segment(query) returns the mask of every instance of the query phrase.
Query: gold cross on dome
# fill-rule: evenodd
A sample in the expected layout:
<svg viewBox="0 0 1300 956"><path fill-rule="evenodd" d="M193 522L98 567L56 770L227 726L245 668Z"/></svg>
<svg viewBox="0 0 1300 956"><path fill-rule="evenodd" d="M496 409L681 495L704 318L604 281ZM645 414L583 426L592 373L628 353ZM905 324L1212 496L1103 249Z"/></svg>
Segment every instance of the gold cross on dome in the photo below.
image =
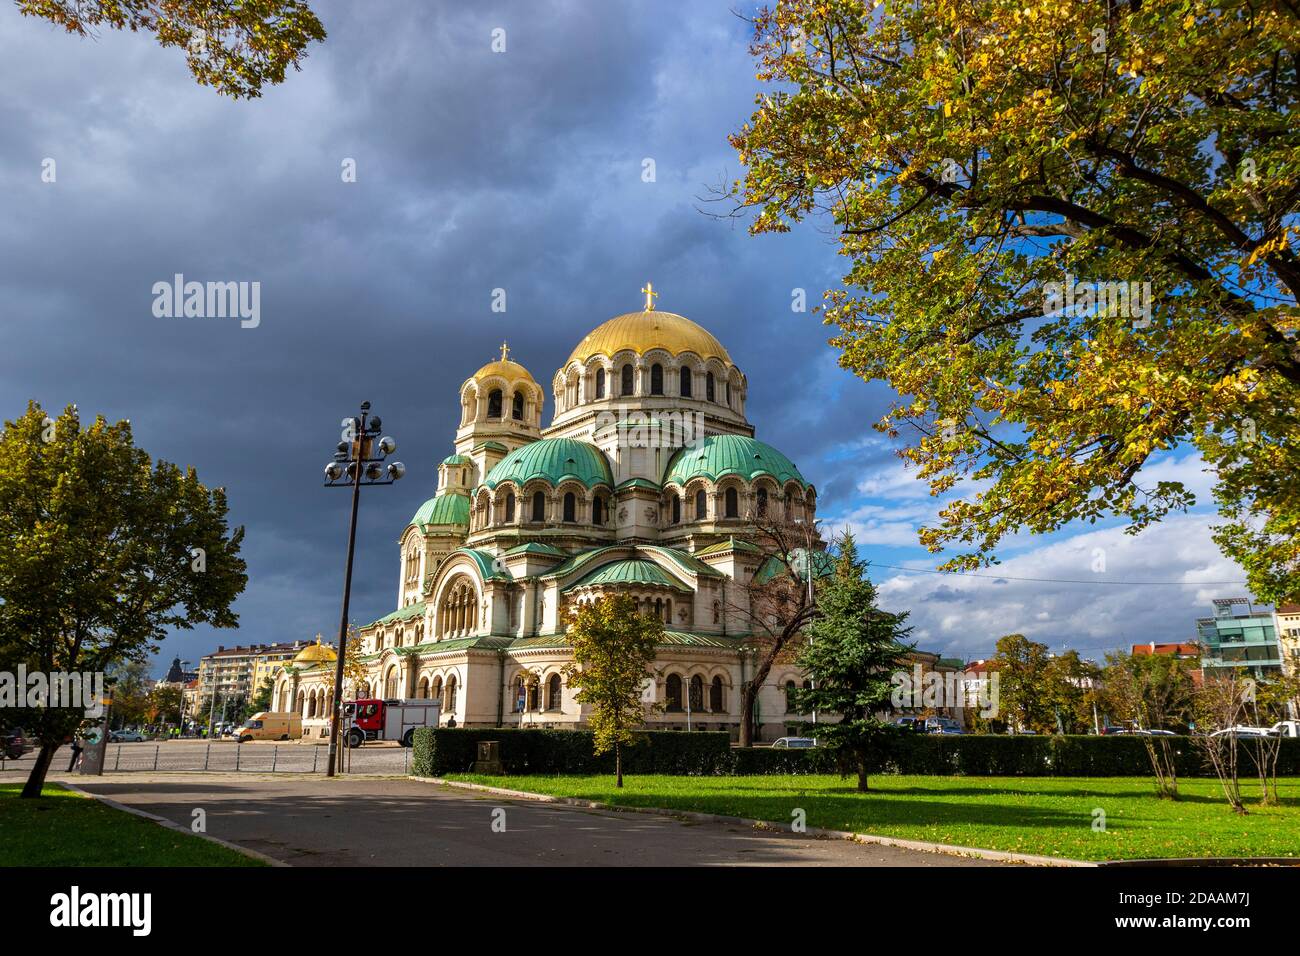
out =
<svg viewBox="0 0 1300 956"><path fill-rule="evenodd" d="M501 346L501 361L507 361L509 354L509 347L504 339Z"/></svg>
<svg viewBox="0 0 1300 956"><path fill-rule="evenodd" d="M660 294L653 290L652 283L648 281L645 286L640 291L646 295L645 311L654 311L654 304L653 299Z"/></svg>

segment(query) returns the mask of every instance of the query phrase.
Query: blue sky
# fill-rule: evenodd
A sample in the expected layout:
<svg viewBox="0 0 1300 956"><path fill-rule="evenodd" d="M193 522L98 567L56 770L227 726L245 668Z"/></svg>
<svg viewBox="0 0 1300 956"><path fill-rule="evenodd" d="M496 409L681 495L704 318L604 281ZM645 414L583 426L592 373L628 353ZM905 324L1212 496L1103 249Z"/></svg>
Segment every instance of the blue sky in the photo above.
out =
<svg viewBox="0 0 1300 956"><path fill-rule="evenodd" d="M750 381L749 414L761 438L788 453L819 488L821 515L829 527L853 526L868 557L879 564L932 569L940 560L916 546L915 531L938 507L871 426L888 403L888 390L840 371L817 318L790 310L795 288L815 303L844 271L832 234L813 223L785 236L748 237L743 224L707 216L709 188L741 172L725 137L748 117L758 86L747 50L749 29L727 2L418 4L385 0L314 3L330 35L297 72L259 101L232 103L192 83L181 56L143 37L111 33L79 41L0 2L0 54L8 66L0 100L0 173L6 214L0 218L0 412L12 419L29 399L132 420L139 443L154 455L196 467L205 482L229 488L233 522L246 525L250 586L238 602L239 632L191 631L168 639L158 659L194 658L218 645L303 639L336 630L346 528L346 496L318 486L342 419L368 398L398 441L408 479L365 497L352 609L363 622L393 609L400 529L436 484L435 463L450 451L459 383L509 339L513 353L544 385L577 341L605 318L638 307L647 278L661 291L658 307L691 316L722 339ZM1131 538L1109 525L1009 541L999 571L965 579L876 568L885 606L911 612L920 646L962 657L986 655L999 635L1013 631L1092 654L1137 641L1188 639L1212 596L1242 593L1243 573L1215 550L1200 512ZM199 280L260 281L262 323L155 318L151 287L179 272ZM1153 466L1209 492L1197 458L1180 451ZM508 291L505 314L490 311L494 288ZM1087 585L1016 581L1012 577L1090 580ZM506 53L491 52L492 30L505 29ZM340 165L355 159L358 181L344 184ZM56 182L41 182L43 160L56 160ZM655 161L655 182L642 179L646 158Z"/></svg>

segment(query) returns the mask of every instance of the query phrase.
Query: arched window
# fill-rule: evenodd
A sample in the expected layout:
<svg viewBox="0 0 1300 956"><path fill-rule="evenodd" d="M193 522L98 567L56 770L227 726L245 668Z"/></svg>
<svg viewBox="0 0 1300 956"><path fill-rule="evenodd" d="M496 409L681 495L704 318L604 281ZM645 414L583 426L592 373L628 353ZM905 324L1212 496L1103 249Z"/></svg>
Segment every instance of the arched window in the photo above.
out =
<svg viewBox="0 0 1300 956"><path fill-rule="evenodd" d="M700 712L704 710L704 698L703 681L700 675L695 675L690 679L689 695L690 708L692 712Z"/></svg>
<svg viewBox="0 0 1300 956"><path fill-rule="evenodd" d="M396 667L390 667L385 683L385 697L390 699L398 697L398 672Z"/></svg>
<svg viewBox="0 0 1300 956"><path fill-rule="evenodd" d="M498 418L502 418L503 396L500 389L494 389L489 393L487 418Z"/></svg>
<svg viewBox="0 0 1300 956"><path fill-rule="evenodd" d="M524 396L522 392L516 391L513 396L512 403L512 418L518 421L522 421L524 417Z"/></svg>
<svg viewBox="0 0 1300 956"><path fill-rule="evenodd" d="M768 505L768 492L766 488L760 487L757 492L757 502L756 506L758 517L764 517L767 515Z"/></svg>
<svg viewBox="0 0 1300 956"><path fill-rule="evenodd" d="M737 491L734 487L726 489L725 496L725 516L728 518L734 518L738 517L738 495Z"/></svg>
<svg viewBox="0 0 1300 956"><path fill-rule="evenodd" d="M723 697L723 686L721 676L714 676L710 686L710 694L709 709L715 713L722 713L724 710Z"/></svg>
<svg viewBox="0 0 1300 956"><path fill-rule="evenodd" d="M705 491L701 489L696 492L695 499L695 521L704 520L707 515L707 500Z"/></svg>
<svg viewBox="0 0 1300 956"><path fill-rule="evenodd" d="M547 707L548 710L558 711L562 709L562 684L560 674L552 674L548 680Z"/></svg>
<svg viewBox="0 0 1300 956"><path fill-rule="evenodd" d="M667 678L665 684L666 710L672 712L679 712L683 710L682 681L680 675L670 674Z"/></svg>
<svg viewBox="0 0 1300 956"><path fill-rule="evenodd" d="M545 519L545 496L543 492L539 490L533 494L532 503L532 522L543 522Z"/></svg>
<svg viewBox="0 0 1300 956"><path fill-rule="evenodd" d="M672 624L672 600L670 598L665 600L664 611L664 624Z"/></svg>
<svg viewBox="0 0 1300 956"><path fill-rule="evenodd" d="M730 407L732 403L731 382L729 380L725 383L724 390L726 404Z"/></svg>
<svg viewBox="0 0 1300 956"><path fill-rule="evenodd" d="M522 675L515 677L513 690L512 707L512 712L519 713L524 710L526 698L524 680Z"/></svg>
<svg viewBox="0 0 1300 956"><path fill-rule="evenodd" d="M527 687L527 709L530 711L540 710L539 693L539 686L536 677L532 677Z"/></svg>
<svg viewBox="0 0 1300 956"><path fill-rule="evenodd" d="M565 494L563 501L563 521L571 523L576 521L576 496L571 492Z"/></svg>
<svg viewBox="0 0 1300 956"><path fill-rule="evenodd" d="M457 680L454 674L448 678L446 688L446 709L449 715L453 714L456 709L457 703Z"/></svg>
<svg viewBox="0 0 1300 956"><path fill-rule="evenodd" d="M682 397L692 397L693 376L692 369L688 366L683 366L680 370L680 383L679 392Z"/></svg>
<svg viewBox="0 0 1300 956"><path fill-rule="evenodd" d="M626 396L632 395L634 390L633 384L634 380L634 367L630 364L625 364L621 370L621 395Z"/></svg>
<svg viewBox="0 0 1300 956"><path fill-rule="evenodd" d="M505 501L505 522L513 522L515 518L516 502L514 492L508 492Z"/></svg>
<svg viewBox="0 0 1300 956"><path fill-rule="evenodd" d="M671 497L671 520L673 524L679 524L681 521L681 498L674 493Z"/></svg>
<svg viewBox="0 0 1300 956"><path fill-rule="evenodd" d="M796 689L796 683L792 680L787 680L785 687L785 701L786 713L794 712L794 706L792 698L792 694Z"/></svg>
<svg viewBox="0 0 1300 956"><path fill-rule="evenodd" d="M606 374L604 368L597 368L595 378L595 397L602 400L605 396Z"/></svg>
<svg viewBox="0 0 1300 956"><path fill-rule="evenodd" d="M715 401L715 380L713 372L708 372L706 376L706 400L711 402Z"/></svg>
<svg viewBox="0 0 1300 956"><path fill-rule="evenodd" d="M654 363L651 369L651 395L663 395L664 391L663 367L660 363Z"/></svg>
<svg viewBox="0 0 1300 956"><path fill-rule="evenodd" d="M417 689L417 698L422 699L429 699L429 682L427 677L421 677Z"/></svg>
<svg viewBox="0 0 1300 956"><path fill-rule="evenodd" d="M602 497L594 497L592 504L592 523L595 525L603 525L604 521L604 502Z"/></svg>
<svg viewBox="0 0 1300 956"><path fill-rule="evenodd" d="M441 677L435 677L430 687L430 699L441 701L443 693L443 682Z"/></svg>

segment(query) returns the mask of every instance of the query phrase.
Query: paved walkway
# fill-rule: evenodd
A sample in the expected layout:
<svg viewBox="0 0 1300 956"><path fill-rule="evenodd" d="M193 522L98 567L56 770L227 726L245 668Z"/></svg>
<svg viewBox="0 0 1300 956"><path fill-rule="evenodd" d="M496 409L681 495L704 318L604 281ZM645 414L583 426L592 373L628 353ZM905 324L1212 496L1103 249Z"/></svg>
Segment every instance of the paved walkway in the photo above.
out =
<svg viewBox="0 0 1300 956"><path fill-rule="evenodd" d="M134 773L97 778L68 777L78 787L190 827L193 808L205 809L208 833L296 866L706 866L735 865L870 866L989 866L989 861L896 848L797 836L727 824L687 823L656 815L594 810L506 798L405 779L373 777L336 778L234 774L177 775ZM498 807L504 811L505 832L492 829Z"/></svg>

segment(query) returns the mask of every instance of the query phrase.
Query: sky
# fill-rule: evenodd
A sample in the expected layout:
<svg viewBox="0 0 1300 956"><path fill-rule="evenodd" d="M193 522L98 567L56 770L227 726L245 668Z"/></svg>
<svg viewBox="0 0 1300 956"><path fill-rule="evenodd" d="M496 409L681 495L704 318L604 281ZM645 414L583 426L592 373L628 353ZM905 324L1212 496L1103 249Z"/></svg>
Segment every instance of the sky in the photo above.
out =
<svg viewBox="0 0 1300 956"><path fill-rule="evenodd" d="M502 339L544 386L584 334L611 316L639 308L647 279L660 291L657 307L689 316L717 335L749 380L748 414L760 438L787 453L816 487L826 530L854 529L886 609L908 612L918 647L965 659L988 656L998 636L1014 632L1092 657L1135 642L1189 640L1213 597L1245 595L1243 572L1210 541L1209 480L1196 453L1176 450L1148 467L1141 478L1186 480L1204 504L1133 537L1116 521L1007 540L998 567L966 576L930 573L945 558L918 547L916 533L943 505L905 470L890 441L871 427L891 401L888 388L841 371L817 315L791 310L798 289L814 304L847 270L829 229L812 222L787 235L753 237L709 197L743 172L726 138L748 118L759 86L748 50L750 28L729 1L433 3L387 0L312 2L330 35L286 81L253 101L233 102L193 83L180 51L160 49L150 37L106 31L92 40L72 37L0 0L0 131L0 417L17 418L28 401L131 421L137 442L156 457L196 467L203 482L228 488L232 524L245 526L249 585L237 601L238 631L200 628L171 635L154 658L159 674L174 655L194 661L217 646L305 639L337 633L346 543L347 493L320 485L343 419L369 399L409 469L405 481L363 493L351 612L365 623L395 607L399 532L436 486L436 463L451 451L460 382L498 354ZM180 273L188 280L260 282L259 322L156 316L153 287ZM495 289L506 290L506 311L492 311Z"/></svg>

